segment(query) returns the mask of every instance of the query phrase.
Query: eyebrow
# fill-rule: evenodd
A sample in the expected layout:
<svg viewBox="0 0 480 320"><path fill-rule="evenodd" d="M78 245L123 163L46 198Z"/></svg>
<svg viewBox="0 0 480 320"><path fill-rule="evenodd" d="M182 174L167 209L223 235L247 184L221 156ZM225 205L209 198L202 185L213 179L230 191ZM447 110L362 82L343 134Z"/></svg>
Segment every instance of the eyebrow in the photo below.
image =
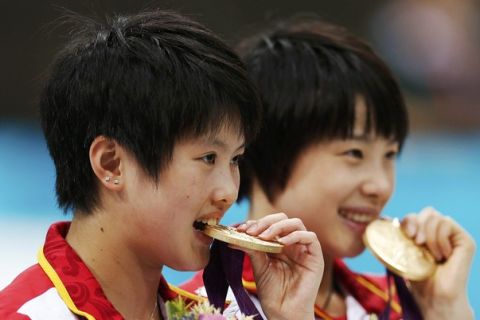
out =
<svg viewBox="0 0 480 320"><path fill-rule="evenodd" d="M367 142L371 140L370 135L363 133L361 134L355 134L350 138L353 140L361 142ZM389 139L389 145L392 145L400 143L397 140L393 139Z"/></svg>
<svg viewBox="0 0 480 320"><path fill-rule="evenodd" d="M217 139L205 139L205 143L211 145L218 147L224 150L227 150L228 148L228 144L221 140ZM238 147L237 147L235 151L237 151L245 147L245 143L244 142Z"/></svg>

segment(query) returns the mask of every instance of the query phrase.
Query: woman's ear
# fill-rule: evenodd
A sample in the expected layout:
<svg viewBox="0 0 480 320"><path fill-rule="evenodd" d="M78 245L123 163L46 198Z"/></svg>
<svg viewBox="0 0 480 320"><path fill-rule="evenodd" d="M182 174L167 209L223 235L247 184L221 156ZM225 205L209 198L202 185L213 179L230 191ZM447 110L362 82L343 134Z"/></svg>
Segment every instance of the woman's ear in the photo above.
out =
<svg viewBox="0 0 480 320"><path fill-rule="evenodd" d="M90 145L89 156L92 169L102 185L106 188L113 191L118 191L122 190L124 184L122 182L122 157L124 154L123 149L115 140L107 138L103 136L97 136Z"/></svg>

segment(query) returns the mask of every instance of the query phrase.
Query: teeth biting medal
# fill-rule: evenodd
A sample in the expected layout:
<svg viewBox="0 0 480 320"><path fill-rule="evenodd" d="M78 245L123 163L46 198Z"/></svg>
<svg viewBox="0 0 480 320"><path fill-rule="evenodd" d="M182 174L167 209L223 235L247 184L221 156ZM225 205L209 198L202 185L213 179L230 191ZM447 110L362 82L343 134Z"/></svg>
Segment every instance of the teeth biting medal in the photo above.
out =
<svg viewBox="0 0 480 320"><path fill-rule="evenodd" d="M281 243L274 241L266 241L254 236L249 235L245 233L237 231L236 229L232 227L195 221L194 226L196 229L200 230L205 234L215 239L234 245L252 250L270 253L281 253L283 246Z"/></svg>

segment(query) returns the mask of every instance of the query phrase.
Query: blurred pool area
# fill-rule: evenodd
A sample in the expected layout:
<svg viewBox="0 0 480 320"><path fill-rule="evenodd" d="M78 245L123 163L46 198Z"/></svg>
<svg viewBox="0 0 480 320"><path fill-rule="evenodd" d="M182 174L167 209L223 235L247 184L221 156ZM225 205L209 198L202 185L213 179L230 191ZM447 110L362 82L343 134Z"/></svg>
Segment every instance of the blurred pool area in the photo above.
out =
<svg viewBox="0 0 480 320"><path fill-rule="evenodd" d="M60 212L56 206L54 191L54 169L46 148L40 129L37 125L21 122L0 122L0 251L3 257L0 266L0 288L4 287L23 269L36 262L36 253L41 246L48 226L54 221L70 219ZM468 134L459 134L445 133L413 134L408 141L398 162L397 185L394 195L384 212L388 215L401 217L407 213L419 210L428 205L432 205L442 212L454 218L472 234L478 245L480 241L480 210L476 202L480 200L480 131ZM473 266L468 290L471 301L477 314L480 310L480 299L474 297L480 296L480 266L477 253ZM357 271L381 273L384 268L367 252L359 257L346 262ZM227 224L245 219L248 203L243 203L230 209L223 221ZM164 273L170 282L177 284L187 279L192 274L166 269Z"/></svg>

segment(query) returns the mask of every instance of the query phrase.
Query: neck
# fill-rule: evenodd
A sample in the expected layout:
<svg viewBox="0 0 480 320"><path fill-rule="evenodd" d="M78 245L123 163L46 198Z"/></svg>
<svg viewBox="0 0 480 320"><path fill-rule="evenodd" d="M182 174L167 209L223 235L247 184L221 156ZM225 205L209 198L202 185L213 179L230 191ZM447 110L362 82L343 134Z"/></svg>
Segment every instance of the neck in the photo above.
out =
<svg viewBox="0 0 480 320"><path fill-rule="evenodd" d="M153 313L158 317L158 311L153 309L156 307L158 286L161 274L161 268L149 266L141 261L139 257L135 255L135 250L129 250L129 245L122 236L121 219L112 219L110 215L105 212L96 212L90 215L76 214L73 219L66 240L82 259L98 281L108 299L123 316L128 319L149 319Z"/></svg>
<svg viewBox="0 0 480 320"><path fill-rule="evenodd" d="M331 257L329 257L324 254L324 261L325 265L324 272L322 280L317 296L316 301L316 305L321 308L325 308L328 309L329 304L330 306L331 296L335 293L334 278L334 269L333 271L334 263L334 259Z"/></svg>

